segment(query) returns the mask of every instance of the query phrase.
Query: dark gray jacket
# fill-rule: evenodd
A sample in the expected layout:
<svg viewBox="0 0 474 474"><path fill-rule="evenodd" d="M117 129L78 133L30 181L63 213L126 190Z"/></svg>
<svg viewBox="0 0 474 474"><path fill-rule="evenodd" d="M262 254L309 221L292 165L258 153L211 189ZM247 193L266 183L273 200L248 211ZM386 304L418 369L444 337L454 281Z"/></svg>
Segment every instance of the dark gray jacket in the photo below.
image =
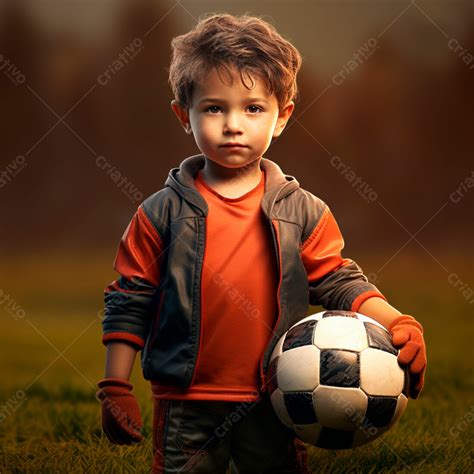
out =
<svg viewBox="0 0 474 474"><path fill-rule="evenodd" d="M105 289L105 315L102 323L104 345L113 340L129 341L142 350L141 361L144 379L183 388L191 386L200 344L200 286L205 246L213 243L204 241L208 205L194 185L195 174L205 163L204 155L200 154L185 158L178 167L171 169L164 188L146 198L137 211L147 218L159 244L158 256L146 254L148 268L159 265L159 281L150 282L144 277L122 276ZM273 235L275 256L279 270L278 304L279 312L271 337L260 361L260 389L265 390L265 372L273 349L279 339L289 328L307 315L309 305L321 305L326 309L356 310L364 300L372 296L383 296L374 285L369 282L358 265L352 260L342 258L338 250L324 260L317 254L329 247L340 250L345 244L333 220L332 235L325 234L326 223L332 216L327 205L320 199L302 188L294 177L283 173L280 167L270 159L262 158L260 167L265 170L265 191L260 205ZM315 280L307 276L317 271L318 260L333 267ZM130 253L139 252L140 244L139 240ZM121 240L124 244L130 224ZM114 266L120 272L120 266Z"/></svg>

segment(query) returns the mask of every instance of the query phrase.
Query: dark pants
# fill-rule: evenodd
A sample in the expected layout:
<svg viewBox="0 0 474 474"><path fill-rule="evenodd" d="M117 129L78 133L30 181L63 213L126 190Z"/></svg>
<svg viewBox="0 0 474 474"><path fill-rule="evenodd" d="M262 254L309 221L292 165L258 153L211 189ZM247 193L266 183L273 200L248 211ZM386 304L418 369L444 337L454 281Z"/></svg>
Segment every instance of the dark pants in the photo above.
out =
<svg viewBox="0 0 474 474"><path fill-rule="evenodd" d="M271 405L269 398L265 397L256 402L233 402L190 400L154 400L153 419L153 459L152 472L161 474L176 473L196 473L225 474L231 462L232 473L247 474L274 473L289 474L309 474L306 446L294 434L279 421Z"/></svg>

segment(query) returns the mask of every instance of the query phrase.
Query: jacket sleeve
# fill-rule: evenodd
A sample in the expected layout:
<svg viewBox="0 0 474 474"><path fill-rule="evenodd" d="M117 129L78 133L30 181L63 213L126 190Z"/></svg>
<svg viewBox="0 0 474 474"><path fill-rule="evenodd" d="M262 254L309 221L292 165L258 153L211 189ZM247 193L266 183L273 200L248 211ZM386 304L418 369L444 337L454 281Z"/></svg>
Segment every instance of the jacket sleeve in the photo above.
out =
<svg viewBox="0 0 474 474"><path fill-rule="evenodd" d="M160 277L160 266L163 244L159 234L141 205L140 205L124 232L120 242L114 263L114 268L121 276L104 288L104 318L102 322L102 342L105 346L112 341L119 341L129 343L140 351L144 346L152 320L155 315L156 302Z"/></svg>
<svg viewBox="0 0 474 474"><path fill-rule="evenodd" d="M375 285L371 284L360 268L353 260L342 257L341 252L344 247L344 240L333 214L326 204L320 201L322 210L313 229L302 245L301 252L302 260L308 276L309 292L309 305L322 305L325 309L348 310L357 312L364 301L372 297L379 297L386 299Z"/></svg>

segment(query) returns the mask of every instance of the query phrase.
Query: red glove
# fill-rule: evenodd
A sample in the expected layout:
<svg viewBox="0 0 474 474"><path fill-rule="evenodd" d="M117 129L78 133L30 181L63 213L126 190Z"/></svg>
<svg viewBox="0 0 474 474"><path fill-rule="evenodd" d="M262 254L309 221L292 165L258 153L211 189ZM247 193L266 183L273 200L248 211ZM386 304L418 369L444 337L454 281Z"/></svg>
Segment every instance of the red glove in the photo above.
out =
<svg viewBox="0 0 474 474"><path fill-rule="evenodd" d="M121 445L125 444L128 445L142 441L143 437L141 433L142 423L139 406L136 397L131 392L133 385L126 380L118 378L107 378L100 380L96 385L100 388L96 393L96 398L101 402L102 410L102 428L110 442Z"/></svg>
<svg viewBox="0 0 474 474"><path fill-rule="evenodd" d="M427 364L426 349L423 337L423 326L411 316L407 315L400 315L390 324L389 329L392 335L392 344L396 347L400 347L398 358L399 362L404 365L409 365L410 381L410 398L417 399L424 385L424 376Z"/></svg>

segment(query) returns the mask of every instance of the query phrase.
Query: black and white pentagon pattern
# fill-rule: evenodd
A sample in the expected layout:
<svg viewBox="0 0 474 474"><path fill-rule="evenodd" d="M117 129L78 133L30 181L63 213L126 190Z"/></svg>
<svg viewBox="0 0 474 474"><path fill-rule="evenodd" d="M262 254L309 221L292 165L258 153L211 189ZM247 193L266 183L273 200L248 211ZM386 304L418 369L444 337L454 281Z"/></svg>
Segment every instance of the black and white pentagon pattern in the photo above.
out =
<svg viewBox="0 0 474 474"><path fill-rule="evenodd" d="M318 423L310 425L294 425L293 430L299 438L317 447L329 449L347 449L353 447L354 439L354 431L329 428Z"/></svg>
<svg viewBox="0 0 474 474"><path fill-rule="evenodd" d="M378 428L383 427L388 425L394 416L397 403L397 397L385 396L387 397L373 396L368 396L368 402L365 417L368 422L373 426Z"/></svg>
<svg viewBox="0 0 474 474"><path fill-rule="evenodd" d="M368 322L364 322L364 324L368 339L368 347L379 349L390 353L398 356L398 350L392 345L391 338L390 334L384 329L373 323Z"/></svg>
<svg viewBox="0 0 474 474"><path fill-rule="evenodd" d="M327 311L306 317L294 326L279 340L272 354L267 374L271 402L280 420L303 440L316 446L334 449L345 449L365 444L381 435L398 421L407 404L408 378L397 361L398 350L392 347L390 333L376 321L354 312Z"/></svg>
<svg viewBox="0 0 474 474"><path fill-rule="evenodd" d="M313 344L313 336L316 325L319 322L315 320L309 320L292 327L287 333L283 344L282 351L287 351L294 348Z"/></svg>
<svg viewBox="0 0 474 474"><path fill-rule="evenodd" d="M269 364L269 365L266 376L267 389L270 394L272 394L277 388L278 390L277 370L277 366L279 361L279 356L275 356L277 357L272 358Z"/></svg>
<svg viewBox="0 0 474 474"><path fill-rule="evenodd" d="M285 405L284 395L282 391L278 388L271 393L270 398L272 405L278 417L283 424L289 428L293 428L294 423L289 414Z"/></svg>
<svg viewBox="0 0 474 474"><path fill-rule="evenodd" d="M349 317L357 319L358 318L357 313L352 311L336 310L329 310L324 312L323 311L322 318L333 317Z"/></svg>
<svg viewBox="0 0 474 474"><path fill-rule="evenodd" d="M319 378L321 384L334 387L347 387L358 388L360 385L360 364L359 359L360 355L358 352L335 349L322 349L320 352L320 359Z"/></svg>
<svg viewBox="0 0 474 474"><path fill-rule="evenodd" d="M321 349L339 349L357 351L361 351L368 347L368 338L364 324L356 318L350 318L342 316L333 316L331 317L324 317L318 323L314 333L314 344Z"/></svg>
<svg viewBox="0 0 474 474"><path fill-rule="evenodd" d="M313 401L317 418L320 424L326 427L345 430L355 430L358 425L358 413L365 413L368 405L368 398L364 392L357 388L350 388L332 387L320 385L313 391Z"/></svg>
<svg viewBox="0 0 474 474"><path fill-rule="evenodd" d="M353 389L334 389L320 386L313 394L313 401L315 405L317 422L310 424L293 424L292 428L299 437L312 445L329 449L346 449L361 446L375 439L388 430L398 421L405 409L408 401L406 395L400 394L398 398L386 397L377 397L381 399L388 398L389 402L372 401L370 407L364 410L364 406L368 404L368 399L361 390ZM325 406L320 405L315 398L316 393L320 393L320 399ZM338 409L338 403L345 408L342 412ZM330 392L325 394L321 390L327 390ZM387 421L394 408L390 421ZM344 393L338 393L338 391L351 391ZM335 417L330 414L338 413ZM334 427L338 422L339 426Z"/></svg>
<svg viewBox="0 0 474 474"><path fill-rule="evenodd" d="M277 370L277 376L278 386L284 393L291 392L311 392L319 385L320 381L319 371L320 369L320 350L312 344L285 351L278 357Z"/></svg>
<svg viewBox="0 0 474 474"><path fill-rule="evenodd" d="M313 404L313 392L283 392L285 407L294 425L295 424L310 424L318 422Z"/></svg>
<svg viewBox="0 0 474 474"><path fill-rule="evenodd" d="M402 392L405 381L405 375L403 369L401 368L395 355L375 348L368 348L360 353L360 364L361 368L360 379L360 386L362 390L369 395L380 396L393 396L397 397Z"/></svg>
<svg viewBox="0 0 474 474"><path fill-rule="evenodd" d="M363 445L371 441L390 429L395 424L396 424L403 413L406 407L408 400L404 394L400 394L396 399L396 403L393 415L390 421L385 426L376 426L376 424L382 424L382 418L387 419L389 415L387 412L387 407L393 403L391 401L384 405L383 403L375 402L370 409L370 413L367 412L361 425L354 431L354 435L352 447L355 447ZM377 411L376 407L381 407L380 412Z"/></svg>

